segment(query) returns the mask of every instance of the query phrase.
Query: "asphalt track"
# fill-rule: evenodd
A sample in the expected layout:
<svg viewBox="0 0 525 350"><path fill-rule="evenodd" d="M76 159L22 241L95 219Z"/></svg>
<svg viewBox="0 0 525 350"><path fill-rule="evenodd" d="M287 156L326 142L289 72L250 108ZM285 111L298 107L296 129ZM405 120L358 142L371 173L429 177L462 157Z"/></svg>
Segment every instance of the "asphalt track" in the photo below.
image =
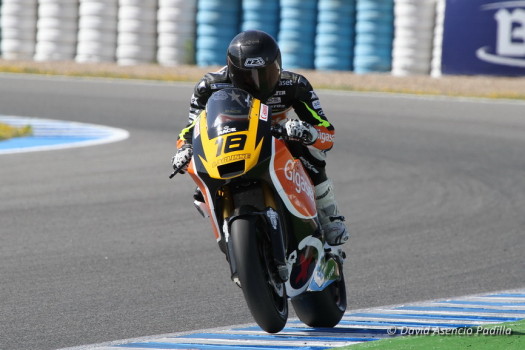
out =
<svg viewBox="0 0 525 350"><path fill-rule="evenodd" d="M0 155L0 349L48 349L253 322L239 289L229 280L228 267L216 245L207 224L194 210L190 200L194 185L184 175L168 181L176 134L185 122L192 85L0 75L0 114L39 117L105 125L129 130L131 138L117 143L66 150ZM351 309L449 297L523 287L525 283L524 241L525 214L525 103L412 97L398 95L346 93L319 91L323 107L337 130L336 148L331 152L328 170L335 183L341 208L347 215L353 236L347 247L348 258L345 268Z"/></svg>

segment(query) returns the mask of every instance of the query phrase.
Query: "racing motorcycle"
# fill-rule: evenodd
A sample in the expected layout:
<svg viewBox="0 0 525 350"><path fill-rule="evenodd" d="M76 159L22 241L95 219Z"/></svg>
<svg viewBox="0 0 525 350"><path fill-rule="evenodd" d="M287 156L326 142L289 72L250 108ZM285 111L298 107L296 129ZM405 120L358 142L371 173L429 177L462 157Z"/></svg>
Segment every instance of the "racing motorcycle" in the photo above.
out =
<svg viewBox="0 0 525 350"><path fill-rule="evenodd" d="M258 325L267 332L276 333L283 329L287 321L289 299L300 320L311 327L333 327L339 323L346 309L346 290L343 272L344 252L339 248L330 246L325 242L320 224L317 217L313 185L300 161L292 156L285 143L286 133L278 124L272 126L270 108L243 90L235 88L226 88L211 94L205 109L195 121L193 136L193 156L186 169L198 187L194 203L201 214L210 219L214 234L229 263L232 280L241 288L250 311ZM182 169L177 169L170 177L174 176Z"/></svg>

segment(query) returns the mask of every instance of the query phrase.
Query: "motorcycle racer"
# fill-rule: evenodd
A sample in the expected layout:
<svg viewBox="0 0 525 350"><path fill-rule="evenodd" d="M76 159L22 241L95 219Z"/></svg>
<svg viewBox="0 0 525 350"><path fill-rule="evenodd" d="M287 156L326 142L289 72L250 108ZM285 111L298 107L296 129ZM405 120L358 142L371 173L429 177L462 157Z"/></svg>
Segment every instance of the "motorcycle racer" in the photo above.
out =
<svg viewBox="0 0 525 350"><path fill-rule="evenodd" d="M331 245L339 245L345 243L349 237L344 218L339 212L332 181L326 176L326 153L333 147L335 132L333 125L325 117L319 99L308 80L300 74L282 70L280 50L275 40L269 35L261 31L249 30L240 33L232 39L227 51L227 65L216 72L207 73L196 85L191 98L188 125L180 132L177 143L177 152L172 159L172 164L175 169L186 169L193 155L192 142L193 130L200 113L204 109L209 98L216 91L229 87L236 87L244 90L272 108L272 122L280 124L285 132L287 144L294 157L300 159L315 187L315 197L318 215L327 242Z"/></svg>

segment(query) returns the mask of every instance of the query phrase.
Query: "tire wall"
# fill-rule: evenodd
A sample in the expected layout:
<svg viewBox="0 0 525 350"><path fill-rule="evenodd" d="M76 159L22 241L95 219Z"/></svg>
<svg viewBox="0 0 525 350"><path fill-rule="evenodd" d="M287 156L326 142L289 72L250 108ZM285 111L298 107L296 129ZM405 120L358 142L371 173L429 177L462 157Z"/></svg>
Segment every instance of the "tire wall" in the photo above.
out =
<svg viewBox="0 0 525 350"><path fill-rule="evenodd" d="M117 37L118 29L118 15L119 9L118 4L118 0L80 0L79 5L79 22L75 60L80 63L95 62L112 62L116 60ZM70 0L67 2L74 2L74 0Z"/></svg>
<svg viewBox="0 0 525 350"><path fill-rule="evenodd" d="M231 0L227 1L219 0L198 0L197 5L196 23L197 27L196 48L196 62L198 66L221 65L226 65L226 50L232 38L240 31L241 23L241 0Z"/></svg>
<svg viewBox="0 0 525 350"><path fill-rule="evenodd" d="M356 16L356 0L318 0L318 13L315 43L315 58L314 65L316 69L327 70L335 70L348 71L353 69L354 55L355 32Z"/></svg>
<svg viewBox="0 0 525 350"><path fill-rule="evenodd" d="M255 29L264 30L275 38L281 47L284 69L306 69L352 71L358 74L375 73L389 73L400 76L419 74L437 76L442 75L442 59L447 22L444 17L454 17L446 4L455 5L455 0L189 0L0 0L0 54L3 59L16 60L98 62L115 62L121 65L156 63L165 66L192 64L203 66L224 65L227 45L240 30ZM472 0L481 11L497 0Z"/></svg>
<svg viewBox="0 0 525 350"><path fill-rule="evenodd" d="M354 69L356 73L387 72L391 70L392 58L392 45L394 29L393 22L394 21L393 14L394 0L357 0L356 25L356 34L354 52Z"/></svg>
<svg viewBox="0 0 525 350"><path fill-rule="evenodd" d="M314 69L314 47L316 31L317 17L317 0L280 0L280 23L278 37L278 43L281 49L283 67L287 68L297 68Z"/></svg>
<svg viewBox="0 0 525 350"><path fill-rule="evenodd" d="M430 72L433 77L441 77L441 67L442 47L444 27L445 11L446 0L437 0L436 13L432 51L431 68Z"/></svg>
<svg viewBox="0 0 525 350"><path fill-rule="evenodd" d="M66 61L74 59L77 49L77 44L79 17L79 2L70 0L38 0L38 18L36 24L36 45L35 49L34 60L39 61Z"/></svg>
<svg viewBox="0 0 525 350"><path fill-rule="evenodd" d="M432 57L436 10L436 0L395 0L394 15L395 13L395 32L392 55L393 59L392 66L392 74L400 76L414 74L429 74Z"/></svg>
<svg viewBox="0 0 525 350"><path fill-rule="evenodd" d="M3 0L0 15L0 22L2 38L1 45L2 57L6 59L17 60L25 60L32 59L35 53L36 41L37 9L38 5L36 0Z"/></svg>
<svg viewBox="0 0 525 350"><path fill-rule="evenodd" d="M157 38L158 42L157 61L160 65L171 66L185 64L193 64L195 60L196 17L197 5L197 0L158 0L157 27Z"/></svg>
<svg viewBox="0 0 525 350"><path fill-rule="evenodd" d="M157 18L158 0L118 0L117 32L116 51L116 60L119 65L133 65L153 62L156 58L157 52Z"/></svg>

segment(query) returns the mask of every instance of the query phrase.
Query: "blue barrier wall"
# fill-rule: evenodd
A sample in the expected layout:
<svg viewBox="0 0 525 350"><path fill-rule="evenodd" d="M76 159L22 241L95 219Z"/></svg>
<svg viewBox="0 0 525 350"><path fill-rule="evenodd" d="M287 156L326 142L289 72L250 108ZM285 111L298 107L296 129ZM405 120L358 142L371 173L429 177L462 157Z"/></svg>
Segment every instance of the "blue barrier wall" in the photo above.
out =
<svg viewBox="0 0 525 350"><path fill-rule="evenodd" d="M355 22L356 0L319 0L318 5L318 18L315 41L315 58L314 65L316 69L327 70L337 70L346 71L353 70L355 30Z"/></svg>
<svg viewBox="0 0 525 350"><path fill-rule="evenodd" d="M284 68L314 68L314 48L317 20L317 0L280 0L281 11L280 14L280 24L278 38L278 43L281 49L283 64Z"/></svg>
<svg viewBox="0 0 525 350"><path fill-rule="evenodd" d="M226 50L232 38L240 31L241 21L241 0L230 0L226 1L220 0L199 0L198 4L196 21L197 25L196 54L196 61L199 66L218 65L222 65L226 64Z"/></svg>
<svg viewBox="0 0 525 350"><path fill-rule="evenodd" d="M394 29L393 24L393 16L394 0L357 0L356 37L354 52L354 69L356 73L383 72L387 72L391 70L392 55L392 45Z"/></svg>
<svg viewBox="0 0 525 350"><path fill-rule="evenodd" d="M505 75L510 76L525 75L525 1L465 0L448 0L446 5L444 33L442 51L442 73L447 74L462 74Z"/></svg>
<svg viewBox="0 0 525 350"><path fill-rule="evenodd" d="M241 29L243 30L256 29L261 30L271 35L272 37L277 38L279 30L280 16L280 0L242 0L242 22Z"/></svg>

